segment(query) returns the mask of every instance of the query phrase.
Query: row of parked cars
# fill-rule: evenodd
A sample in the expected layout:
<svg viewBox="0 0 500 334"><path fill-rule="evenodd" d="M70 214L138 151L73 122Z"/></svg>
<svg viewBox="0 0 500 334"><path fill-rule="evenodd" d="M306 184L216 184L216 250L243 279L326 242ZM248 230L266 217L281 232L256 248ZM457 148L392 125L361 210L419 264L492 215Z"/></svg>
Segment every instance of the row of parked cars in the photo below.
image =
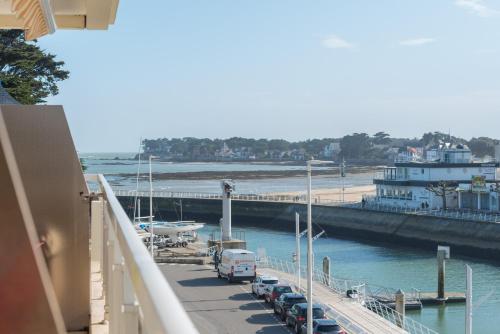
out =
<svg viewBox="0 0 500 334"><path fill-rule="evenodd" d="M288 326L293 328L297 334L307 334L306 324L307 320L307 300L304 295L294 292L289 284L280 283L277 277L265 276L257 276L252 285L252 293L259 298L264 298L265 302L274 308L274 313ZM325 311L320 304L313 304L313 334L347 334L335 320L327 319Z"/></svg>

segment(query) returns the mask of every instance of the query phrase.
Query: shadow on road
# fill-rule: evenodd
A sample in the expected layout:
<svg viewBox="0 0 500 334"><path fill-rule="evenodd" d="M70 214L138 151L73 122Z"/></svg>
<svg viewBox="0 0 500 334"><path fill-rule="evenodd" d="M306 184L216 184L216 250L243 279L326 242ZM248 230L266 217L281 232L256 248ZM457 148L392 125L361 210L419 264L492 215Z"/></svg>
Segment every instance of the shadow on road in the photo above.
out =
<svg viewBox="0 0 500 334"><path fill-rule="evenodd" d="M193 287L212 286L225 286L229 284L224 280L219 279L216 277L199 277L201 278L196 278L183 280L179 280L178 283L179 284L186 287Z"/></svg>
<svg viewBox="0 0 500 334"><path fill-rule="evenodd" d="M206 271L215 273L214 274L215 277L216 275L217 271L213 270L214 269L205 268L202 268L198 269L192 269L188 271L201 272Z"/></svg>
<svg viewBox="0 0 500 334"><path fill-rule="evenodd" d="M239 306L240 310L265 310L265 308L262 304L261 302L252 302Z"/></svg>
<svg viewBox="0 0 500 334"><path fill-rule="evenodd" d="M271 325L273 326L268 326L264 327L256 332L256 334L270 334L285 333L289 333L286 328L281 325Z"/></svg>
<svg viewBox="0 0 500 334"><path fill-rule="evenodd" d="M251 301L256 300L248 293L237 293L239 294L235 294L229 297L230 300L239 301Z"/></svg>
<svg viewBox="0 0 500 334"><path fill-rule="evenodd" d="M261 324L278 325L276 320L272 314L268 313L261 313L259 314L255 314L250 317L246 319L247 322L253 324ZM281 324L278 327L282 328Z"/></svg>

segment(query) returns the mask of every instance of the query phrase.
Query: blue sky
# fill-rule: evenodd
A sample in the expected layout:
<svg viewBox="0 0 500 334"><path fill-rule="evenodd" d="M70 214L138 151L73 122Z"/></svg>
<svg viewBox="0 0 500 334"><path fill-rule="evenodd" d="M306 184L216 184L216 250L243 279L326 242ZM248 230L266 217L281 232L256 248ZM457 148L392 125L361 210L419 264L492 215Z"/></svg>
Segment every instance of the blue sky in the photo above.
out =
<svg viewBox="0 0 500 334"><path fill-rule="evenodd" d="M461 0L295 1L289 0L229 1L146 1L121 0L116 22L108 31L58 31L53 35L40 39L40 45L66 62L72 77L60 85L60 95L49 99L48 103L64 105L77 148L80 152L109 151L136 151L140 137L231 137L282 138L292 140L326 137L339 137L349 133L386 131L394 136L417 137L425 131L439 130L466 137L485 135L500 138L500 0Z"/></svg>

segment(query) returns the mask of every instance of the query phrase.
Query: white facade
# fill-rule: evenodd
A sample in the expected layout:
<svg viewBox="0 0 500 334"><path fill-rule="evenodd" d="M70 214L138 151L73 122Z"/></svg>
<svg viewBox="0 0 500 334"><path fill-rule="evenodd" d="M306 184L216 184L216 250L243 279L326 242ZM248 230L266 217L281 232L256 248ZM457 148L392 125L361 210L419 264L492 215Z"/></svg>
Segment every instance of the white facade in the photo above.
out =
<svg viewBox="0 0 500 334"><path fill-rule="evenodd" d="M438 158L431 161L419 162L397 162L394 167L385 168L384 173L374 180L376 187L376 201L381 204L393 206L403 206L411 208L440 209L444 208L443 197L427 189L430 187L437 188L440 183L445 182L446 186L446 208L460 208L463 204L471 201L466 194L463 200L458 190L459 185L468 184L470 188L473 177L492 183L497 180L497 170L498 164L494 162L488 163L472 163L470 151L467 147L459 146L458 148L450 147L438 150L432 156ZM498 205L491 205L492 200L483 198L483 206L476 205L476 209L498 210ZM489 201L490 205L485 204L484 201Z"/></svg>

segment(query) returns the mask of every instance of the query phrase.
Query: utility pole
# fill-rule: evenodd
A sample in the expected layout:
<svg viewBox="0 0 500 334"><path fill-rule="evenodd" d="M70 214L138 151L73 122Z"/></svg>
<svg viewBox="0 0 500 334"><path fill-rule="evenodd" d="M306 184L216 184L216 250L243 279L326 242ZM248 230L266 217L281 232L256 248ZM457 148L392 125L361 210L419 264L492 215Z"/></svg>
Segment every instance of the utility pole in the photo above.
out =
<svg viewBox="0 0 500 334"><path fill-rule="evenodd" d="M149 171L150 191L150 199L149 203L150 211L149 217L150 225L150 241L151 255L154 260L154 237L153 216L153 193L152 172L152 160L153 156L151 154L149 157Z"/></svg>
<svg viewBox="0 0 500 334"><path fill-rule="evenodd" d="M299 292L300 292L301 286L301 265L300 244L300 217L298 212L295 213L296 233L296 255L297 275L297 283Z"/></svg>
<svg viewBox="0 0 500 334"><path fill-rule="evenodd" d="M346 175L345 172L345 167L346 167L345 163L345 159L343 158L342 157L341 168L340 175L342 182L342 197L341 201L344 202L345 200L345 181L344 179Z"/></svg>
<svg viewBox="0 0 500 334"><path fill-rule="evenodd" d="M307 162L307 232L307 289L307 334L313 334L313 311L312 307L313 303L312 292L312 272L313 268L312 245L312 182L312 159Z"/></svg>
<svg viewBox="0 0 500 334"><path fill-rule="evenodd" d="M329 161L307 160L307 165L307 306L307 334L313 334L313 312L312 304L313 306L312 290L313 274L312 276L313 268L313 253L312 244L313 240L312 231L312 164L316 164L333 163ZM321 232L318 237L322 234Z"/></svg>

